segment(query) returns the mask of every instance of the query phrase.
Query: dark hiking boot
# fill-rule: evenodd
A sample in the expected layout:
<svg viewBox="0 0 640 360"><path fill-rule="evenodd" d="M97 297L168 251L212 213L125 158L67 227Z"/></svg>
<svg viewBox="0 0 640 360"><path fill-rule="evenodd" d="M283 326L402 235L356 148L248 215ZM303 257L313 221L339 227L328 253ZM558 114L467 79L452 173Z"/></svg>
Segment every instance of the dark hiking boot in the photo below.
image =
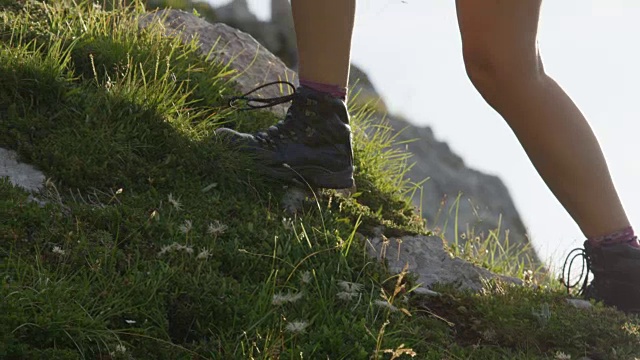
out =
<svg viewBox="0 0 640 360"><path fill-rule="evenodd" d="M227 128L216 129L216 133L255 157L257 170L272 178L284 181L302 180L311 187L318 188L344 189L354 187L352 137L347 108L343 100L303 87L297 88L293 94L271 99L252 98L247 96L270 83L262 86L242 96L232 99L231 105L235 106L238 101L244 101L247 106L244 110L268 107L287 102L293 101L284 119L266 130L253 134L243 133Z"/></svg>
<svg viewBox="0 0 640 360"><path fill-rule="evenodd" d="M601 246L594 246L585 241L583 249L575 249L572 253L578 251L579 253L573 256L569 255L563 269L563 277L567 266L571 267L573 261L581 255L583 266L581 277L585 275L580 294L586 298L601 301L606 305L615 307L622 311L629 313L640 313L640 249L625 243ZM593 273L593 280L587 285L589 272ZM565 281L567 288L575 287L580 284L569 284Z"/></svg>

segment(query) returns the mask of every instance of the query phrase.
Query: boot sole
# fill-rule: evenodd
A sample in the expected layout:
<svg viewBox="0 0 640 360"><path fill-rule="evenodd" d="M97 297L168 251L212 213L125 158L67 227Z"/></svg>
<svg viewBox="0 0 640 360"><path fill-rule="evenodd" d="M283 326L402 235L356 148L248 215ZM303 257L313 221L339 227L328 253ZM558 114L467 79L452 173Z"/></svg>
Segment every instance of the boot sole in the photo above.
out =
<svg viewBox="0 0 640 360"><path fill-rule="evenodd" d="M260 172L277 179L285 181L290 181L299 180L313 188L338 189L350 189L355 187L355 182L353 178L353 166L338 172L335 172L320 166L302 166L294 168L285 165L276 167L270 166L259 166Z"/></svg>

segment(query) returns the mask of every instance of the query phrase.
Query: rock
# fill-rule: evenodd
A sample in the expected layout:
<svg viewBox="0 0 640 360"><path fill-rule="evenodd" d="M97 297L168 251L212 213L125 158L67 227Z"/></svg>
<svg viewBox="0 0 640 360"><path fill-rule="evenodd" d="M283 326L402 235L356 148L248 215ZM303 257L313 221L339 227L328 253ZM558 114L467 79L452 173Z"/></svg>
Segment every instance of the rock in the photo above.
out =
<svg viewBox="0 0 640 360"><path fill-rule="evenodd" d="M593 307L593 305L588 301L580 299L566 299L567 303L574 306L575 307L581 309L589 309Z"/></svg>
<svg viewBox="0 0 640 360"><path fill-rule="evenodd" d="M292 216L302 211L304 207L305 201L307 198L307 192L299 187L289 187L286 191L282 198L281 202L283 209L287 215Z"/></svg>
<svg viewBox="0 0 640 360"><path fill-rule="evenodd" d="M458 288L464 290L480 291L483 287L483 281L497 279L514 284L523 284L520 279L495 274L487 270L474 265L459 258L452 258L444 248L444 244L439 237L431 236L405 236L401 238L394 238L388 239L383 236L370 239L367 244L368 251L371 256L381 260L386 260L389 271L396 274L401 272L406 265L408 265L408 271L418 276L418 284L427 289L437 283L452 284Z"/></svg>
<svg viewBox="0 0 640 360"><path fill-rule="evenodd" d="M460 243L464 244L468 240L469 234L462 235L468 228L473 230L474 234L484 240L491 231L500 228L500 238L503 242L507 230L510 245L522 246L528 245L531 250L520 257L534 267L540 262L530 242L526 229L515 206L507 188L497 176L489 175L467 167L461 157L451 151L447 144L436 139L432 130L426 126L416 126L397 116L388 116L389 126L401 132L397 135L397 142L409 142L401 147L414 155L411 161L416 163L405 176L415 182L430 179L423 184L423 192L416 191L413 201L416 206L422 204L422 214L427 221L428 228L444 235L450 243L455 239L455 206L457 195L461 193L458 210L458 236ZM449 210L454 206L454 211L449 217Z"/></svg>
<svg viewBox="0 0 640 360"><path fill-rule="evenodd" d="M291 7L289 0L271 0L271 23L279 24L293 29L293 19Z"/></svg>
<svg viewBox="0 0 640 360"><path fill-rule="evenodd" d="M428 296L440 296L441 294L432 290L428 289L424 287L419 287L414 290L414 293L421 295Z"/></svg>
<svg viewBox="0 0 640 360"><path fill-rule="evenodd" d="M152 24L160 24L168 35L179 35L185 42L190 41L197 36L200 44L199 52L204 56L209 54L209 59L221 62L236 71L237 76L233 77L238 86L238 91L245 93L265 83L280 80L288 80L296 84L297 76L295 72L287 68L283 62L261 45L250 35L221 23L212 24L192 14L177 10L161 10L156 12L142 15L139 20L139 27L146 27ZM262 89L253 95L264 97L275 97L290 94L290 88L282 86L282 94L279 86L272 86ZM279 105L272 108L276 113L284 115L288 105Z"/></svg>
<svg viewBox="0 0 640 360"><path fill-rule="evenodd" d="M254 22L258 21L257 17L251 12L248 5L247 0L233 0L228 4L215 9L215 12L218 19L223 20L233 19L239 22Z"/></svg>
<svg viewBox="0 0 640 360"><path fill-rule="evenodd" d="M271 15L271 21L261 21L254 15L250 11L244 0L240 1L237 0L225 6L216 9L216 22L222 22L232 27L248 33L255 37L259 43L266 47L271 52L280 58L289 66L293 68L297 65L296 40L291 7L288 0L272 0Z"/></svg>
<svg viewBox="0 0 640 360"><path fill-rule="evenodd" d="M0 148L0 178L8 177L9 181L15 186L19 186L28 191L33 192L38 192L43 189L45 180L46 178L44 174L31 165L19 162L17 154L14 151Z"/></svg>
<svg viewBox="0 0 640 360"><path fill-rule="evenodd" d="M349 90L351 98L351 101L361 105L368 104L374 107L379 114L387 114L387 108L386 104L370 80L369 76L360 68L353 64L351 64L349 76Z"/></svg>

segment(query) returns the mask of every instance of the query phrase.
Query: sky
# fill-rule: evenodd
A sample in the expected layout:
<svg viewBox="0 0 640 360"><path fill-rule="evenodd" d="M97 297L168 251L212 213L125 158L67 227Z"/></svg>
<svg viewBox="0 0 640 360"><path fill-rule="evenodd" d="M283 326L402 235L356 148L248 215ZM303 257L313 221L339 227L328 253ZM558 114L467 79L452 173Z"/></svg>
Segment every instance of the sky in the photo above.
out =
<svg viewBox="0 0 640 360"><path fill-rule="evenodd" d="M537 174L517 140L501 117L485 103L467 78L462 61L460 37L457 26L454 0L359 0L352 49L352 61L366 71L392 112L404 115L414 124L431 126L438 140L447 142L455 153L461 156L469 167L498 176L504 181L528 230L534 246L542 258L550 264L560 266L567 252L584 242L583 235ZM564 88L588 119L603 149L615 184L631 222L640 228L640 198L640 163L638 159L637 133L640 129L639 85L640 79L640 44L637 37L640 32L640 2L636 0L564 0L544 2L539 27L539 44L546 71ZM249 0L250 7L262 19L268 18L270 0ZM229 0L209 0L215 5L225 4Z"/></svg>

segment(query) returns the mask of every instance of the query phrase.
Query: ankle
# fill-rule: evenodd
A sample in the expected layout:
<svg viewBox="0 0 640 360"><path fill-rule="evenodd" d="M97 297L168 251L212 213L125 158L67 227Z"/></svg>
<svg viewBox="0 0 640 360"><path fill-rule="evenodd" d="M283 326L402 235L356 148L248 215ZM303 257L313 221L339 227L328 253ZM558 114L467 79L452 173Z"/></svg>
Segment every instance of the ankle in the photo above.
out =
<svg viewBox="0 0 640 360"><path fill-rule="evenodd" d="M611 233L599 236L591 237L587 238L587 242L594 246L607 246L625 243L636 247L640 247L640 244L637 237L634 232L632 226L627 227Z"/></svg>
<svg viewBox="0 0 640 360"><path fill-rule="evenodd" d="M314 90L323 93L325 93L333 97L338 98L344 100L346 99L347 91L347 87L342 87L338 85L324 83L312 81L311 80L301 79L300 81L300 85Z"/></svg>

